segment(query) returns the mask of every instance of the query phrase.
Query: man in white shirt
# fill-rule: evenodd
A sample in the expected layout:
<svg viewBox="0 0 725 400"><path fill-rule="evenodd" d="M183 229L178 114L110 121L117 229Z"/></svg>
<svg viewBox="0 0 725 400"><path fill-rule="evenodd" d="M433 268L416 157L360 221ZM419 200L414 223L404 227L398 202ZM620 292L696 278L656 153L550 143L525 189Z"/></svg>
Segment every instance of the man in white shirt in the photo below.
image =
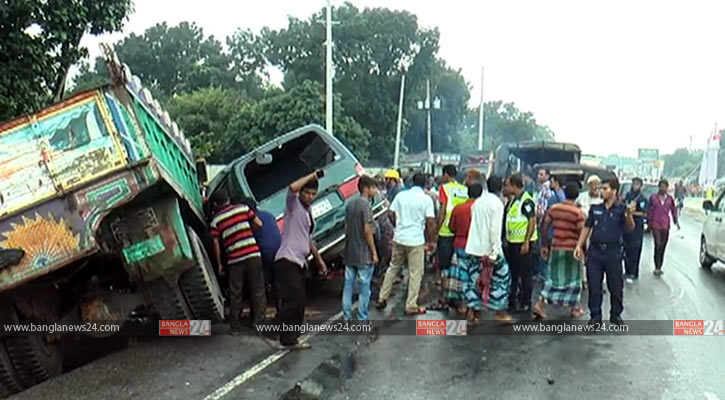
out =
<svg viewBox="0 0 725 400"><path fill-rule="evenodd" d="M501 178L492 175L487 181L488 191L484 193L474 202L468 238L465 250L467 254L481 260L481 280L483 287L481 295L485 307L496 311L496 319L502 321L510 321L511 317L504 311L508 308L510 284L511 278L508 266L503 255L502 242L502 234L504 215L504 205L500 197L502 182Z"/></svg>
<svg viewBox="0 0 725 400"><path fill-rule="evenodd" d="M433 200L424 192L425 180L425 175L417 172L413 177L413 188L401 192L395 197L389 209L393 214L395 229L393 240L393 251L391 264L386 273L376 307L380 309L385 308L394 282L400 271L402 265L408 265L410 273L405 311L406 315L424 314L426 310L418 306L418 297L424 271L424 266L426 243L430 245L434 242L436 225Z"/></svg>
<svg viewBox="0 0 725 400"><path fill-rule="evenodd" d="M603 203L600 193L599 187L601 183L600 178L596 175L591 175L587 180L588 192L582 193L577 197L576 203L581 209L584 214L585 218L587 218L589 214L589 210L593 204L594 205Z"/></svg>
<svg viewBox="0 0 725 400"><path fill-rule="evenodd" d="M601 179L596 175L591 175L587 180L588 192L581 193L577 198L576 205L580 207L584 215L585 220L588 218L590 209L592 205L602 204L603 200L600 193L600 189ZM582 273L583 279L582 278L583 285L586 289L587 284L586 271L586 263L581 262Z"/></svg>

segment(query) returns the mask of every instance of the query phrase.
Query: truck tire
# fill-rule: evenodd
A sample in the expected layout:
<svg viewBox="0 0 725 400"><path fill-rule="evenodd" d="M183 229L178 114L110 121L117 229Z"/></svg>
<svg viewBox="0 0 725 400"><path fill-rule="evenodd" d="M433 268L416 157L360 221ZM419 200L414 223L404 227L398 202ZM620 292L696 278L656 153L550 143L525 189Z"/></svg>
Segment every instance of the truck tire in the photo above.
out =
<svg viewBox="0 0 725 400"><path fill-rule="evenodd" d="M17 393L23 390L23 387L7 352L5 348L4 343L0 342L0 398L6 398L13 394Z"/></svg>
<svg viewBox="0 0 725 400"><path fill-rule="evenodd" d="M187 228L188 234L196 260L195 266L183 273L180 279L180 286L186 298L189 307L195 319L218 321L224 320L224 301L222 293L211 263L201 240L193 229Z"/></svg>
<svg viewBox="0 0 725 400"><path fill-rule="evenodd" d="M153 294L154 302L154 307L161 319L168 320L184 320L193 319L190 311L186 305L183 295L177 285L170 285L165 279L161 278L151 283L150 288Z"/></svg>
<svg viewBox="0 0 725 400"><path fill-rule="evenodd" d="M62 373L62 358L58 344L49 340L49 336L37 334L32 335L10 336L3 339L3 343L18 379L23 388L28 388ZM14 323L22 322L19 318L14 306L4 307L2 320ZM2 376L2 383L5 384L5 378L13 378L14 375Z"/></svg>

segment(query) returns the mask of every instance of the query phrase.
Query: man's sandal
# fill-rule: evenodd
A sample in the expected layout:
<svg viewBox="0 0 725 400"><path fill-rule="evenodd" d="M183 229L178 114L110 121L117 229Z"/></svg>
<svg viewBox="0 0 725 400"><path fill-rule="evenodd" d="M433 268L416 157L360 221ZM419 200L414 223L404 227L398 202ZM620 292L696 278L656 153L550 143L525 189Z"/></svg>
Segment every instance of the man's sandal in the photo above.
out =
<svg viewBox="0 0 725 400"><path fill-rule="evenodd" d="M404 312L405 315L419 315L426 314L426 312L427 312L425 308L417 308L419 309L412 310L406 309Z"/></svg>

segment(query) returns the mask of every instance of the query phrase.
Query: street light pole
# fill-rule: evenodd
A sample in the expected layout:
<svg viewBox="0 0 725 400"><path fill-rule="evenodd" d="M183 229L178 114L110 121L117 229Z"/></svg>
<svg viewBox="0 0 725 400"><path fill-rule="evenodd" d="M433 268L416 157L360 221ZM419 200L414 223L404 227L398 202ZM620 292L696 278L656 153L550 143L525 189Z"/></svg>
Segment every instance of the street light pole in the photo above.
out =
<svg viewBox="0 0 725 400"><path fill-rule="evenodd" d="M482 67L481 74L481 88L479 114L478 140L478 151L483 151L483 144L484 122L484 93L483 89L484 77L484 67Z"/></svg>
<svg viewBox="0 0 725 400"><path fill-rule="evenodd" d="M405 75L402 75L401 81L398 113L397 124L396 137L394 159L394 168L397 169L399 168L400 146L401 139L402 121L402 117L404 101Z"/></svg>
<svg viewBox="0 0 725 400"><path fill-rule="evenodd" d="M327 36L326 45L326 129L329 134L333 136L333 105L332 68L332 11L331 0L327 0L326 9L326 38Z"/></svg>
<svg viewBox="0 0 725 400"><path fill-rule="evenodd" d="M426 88L426 101L425 106L427 110L427 141L428 163L428 172L432 172L433 160L432 150L431 135L431 109L430 86L430 81L428 78Z"/></svg>

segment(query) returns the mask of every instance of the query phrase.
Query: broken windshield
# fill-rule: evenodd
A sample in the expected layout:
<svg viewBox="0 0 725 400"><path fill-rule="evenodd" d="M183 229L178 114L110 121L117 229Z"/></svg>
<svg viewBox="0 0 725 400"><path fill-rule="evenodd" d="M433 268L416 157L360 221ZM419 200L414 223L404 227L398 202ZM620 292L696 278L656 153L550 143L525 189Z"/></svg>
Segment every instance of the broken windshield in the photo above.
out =
<svg viewBox="0 0 725 400"><path fill-rule="evenodd" d="M303 175L325 167L333 162L339 157L331 147L316 132L310 132L293 139L275 148L269 152L273 158L272 162L265 165L259 164L253 159L244 167L244 174L248 184L256 200L261 201L285 188L292 181Z"/></svg>

